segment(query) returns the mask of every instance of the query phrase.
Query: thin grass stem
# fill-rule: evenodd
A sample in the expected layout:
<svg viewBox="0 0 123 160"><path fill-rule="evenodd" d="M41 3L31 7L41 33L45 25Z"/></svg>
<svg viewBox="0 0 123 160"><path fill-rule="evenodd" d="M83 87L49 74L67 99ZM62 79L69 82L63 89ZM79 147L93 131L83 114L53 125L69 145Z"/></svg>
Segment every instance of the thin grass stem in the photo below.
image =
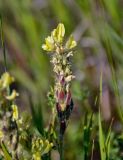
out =
<svg viewBox="0 0 123 160"><path fill-rule="evenodd" d="M1 40L3 52L4 62L5 73L7 71L7 67L6 56L5 44L4 40L3 27L2 19L2 15L0 15L0 24L1 36Z"/></svg>

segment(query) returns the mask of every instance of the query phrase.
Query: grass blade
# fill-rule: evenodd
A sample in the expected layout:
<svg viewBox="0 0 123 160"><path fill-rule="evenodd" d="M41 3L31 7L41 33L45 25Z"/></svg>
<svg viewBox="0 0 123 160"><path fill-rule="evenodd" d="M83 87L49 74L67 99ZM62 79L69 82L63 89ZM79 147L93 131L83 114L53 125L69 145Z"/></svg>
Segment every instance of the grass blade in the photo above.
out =
<svg viewBox="0 0 123 160"><path fill-rule="evenodd" d="M99 142L100 148L101 160L106 160L106 156L105 145L104 136L102 126L101 120L101 116L100 105L99 108L99 113L98 117L99 129ZM100 104L101 106L102 98L102 72L101 70L100 83Z"/></svg>
<svg viewBox="0 0 123 160"><path fill-rule="evenodd" d="M1 143L1 147L4 154L4 156L5 160L12 160L12 158L9 153L4 143L2 141Z"/></svg>
<svg viewBox="0 0 123 160"><path fill-rule="evenodd" d="M31 97L29 97L30 105L30 107L32 115L33 121L36 127L41 134L42 135L44 135L43 118L42 112L42 108L41 104L33 104L32 99L31 101Z"/></svg>
<svg viewBox="0 0 123 160"><path fill-rule="evenodd" d="M101 119L100 108L99 110L99 115L98 119L99 125L99 142L100 148L101 160L106 160L106 156L105 145L104 136L102 126Z"/></svg>
<svg viewBox="0 0 123 160"><path fill-rule="evenodd" d="M3 29L2 16L0 14L0 21L1 35L1 40L3 51L4 63L5 71L6 73L7 68L6 55L5 45L4 38Z"/></svg>
<svg viewBox="0 0 123 160"><path fill-rule="evenodd" d="M111 130L113 122L114 119L113 118L109 127L108 133L106 139L105 144L107 157L106 159L109 160L110 147L111 141Z"/></svg>
<svg viewBox="0 0 123 160"><path fill-rule="evenodd" d="M88 158L89 151L90 147L90 139L92 127L93 113L91 115L89 121L88 119L88 115L86 112L84 123L84 139L83 137L84 141L83 144L84 142L84 160L87 160Z"/></svg>

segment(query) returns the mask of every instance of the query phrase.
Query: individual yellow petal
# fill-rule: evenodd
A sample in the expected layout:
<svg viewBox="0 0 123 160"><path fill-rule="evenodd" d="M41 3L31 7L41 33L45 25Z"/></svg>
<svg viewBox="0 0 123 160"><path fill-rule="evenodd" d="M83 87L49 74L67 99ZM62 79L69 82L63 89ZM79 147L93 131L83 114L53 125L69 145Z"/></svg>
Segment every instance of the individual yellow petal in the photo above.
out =
<svg viewBox="0 0 123 160"><path fill-rule="evenodd" d="M46 139L44 143L45 147L44 149L43 149L41 154L43 155L44 154L48 153L51 149L53 147L53 143L51 143L47 140Z"/></svg>
<svg viewBox="0 0 123 160"><path fill-rule="evenodd" d="M63 38L65 34L65 29L63 24L61 23L60 23L57 28L57 32L58 36L57 34L58 38L58 41L61 42L62 42Z"/></svg>
<svg viewBox="0 0 123 160"><path fill-rule="evenodd" d="M51 33L51 35L56 42L57 39L57 30L55 28Z"/></svg>
<svg viewBox="0 0 123 160"><path fill-rule="evenodd" d="M48 36L45 40L45 44L42 45L42 48L47 51L53 51L54 49L54 41L52 37L50 36Z"/></svg>
<svg viewBox="0 0 123 160"><path fill-rule="evenodd" d="M51 35L53 36L53 38L56 42L61 43L63 40L63 38L65 34L65 28L63 24L61 23L59 23L56 29L54 29Z"/></svg>
<svg viewBox="0 0 123 160"><path fill-rule="evenodd" d="M18 95L19 97L19 93L16 92L16 90L13 90L11 94L12 95L6 96L6 99L10 100L14 100Z"/></svg>
<svg viewBox="0 0 123 160"><path fill-rule="evenodd" d="M44 40L46 40L46 44L51 45L55 44L54 43L54 41L52 37L50 36L49 36Z"/></svg>
<svg viewBox="0 0 123 160"><path fill-rule="evenodd" d="M15 121L18 119L18 109L17 105L13 104L12 107L13 112L12 115L12 120Z"/></svg>
<svg viewBox="0 0 123 160"><path fill-rule="evenodd" d="M71 35L66 44L66 48L68 49L72 49L73 48L77 45L76 41L75 41L73 36Z"/></svg>

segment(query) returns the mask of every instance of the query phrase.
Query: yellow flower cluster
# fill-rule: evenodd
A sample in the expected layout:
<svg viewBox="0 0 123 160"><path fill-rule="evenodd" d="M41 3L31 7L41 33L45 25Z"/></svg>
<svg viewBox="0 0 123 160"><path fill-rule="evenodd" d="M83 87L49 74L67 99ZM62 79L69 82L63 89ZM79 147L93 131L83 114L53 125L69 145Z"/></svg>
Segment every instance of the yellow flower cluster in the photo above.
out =
<svg viewBox="0 0 123 160"><path fill-rule="evenodd" d="M55 29L51 32L51 36L48 36L45 40L45 44L42 45L42 48L47 51L52 51L50 52L58 50L59 46L62 45L63 40L65 33L65 28L63 24L61 23L59 23L59 24L56 29ZM75 40L74 40L73 36L70 36L70 37L66 43L65 48L66 49L71 49L75 47L77 45Z"/></svg>
<svg viewBox="0 0 123 160"><path fill-rule="evenodd" d="M6 98L4 99L11 101L12 103L11 107L12 111L12 120L15 121L18 119L18 109L17 104L16 106L13 102L18 95L19 97L19 92L18 94L14 88L11 93L8 92L9 86L10 88L11 83L13 83L15 79L14 80L14 76L13 78L8 72L4 72L6 73L3 73L0 79L0 90L2 91L6 91L5 94L2 95Z"/></svg>
<svg viewBox="0 0 123 160"><path fill-rule="evenodd" d="M64 44L63 39L64 41L65 32L65 28L63 24L61 23L59 24L58 25L56 29L55 29L51 32L51 36L49 36L45 39L45 43L42 47L44 50L54 52L53 56L52 57L51 62L53 65L53 71L55 72L56 76L56 81L54 89L55 91L55 99L56 101L59 105L58 109L63 112L66 111L66 107L71 104L70 86L72 79L76 77L72 74L70 59L70 58L68 57L73 56L73 50L72 50L77 44L72 35L68 38L68 40L64 46Z"/></svg>
<svg viewBox="0 0 123 160"><path fill-rule="evenodd" d="M0 83L0 90L3 90L8 89L12 82L13 84L14 80L14 77L13 77L7 72L3 73L3 75L1 76ZM10 93L10 96L8 92L7 95L5 97L6 99L12 101L13 100L18 96L20 95L15 91L17 90L13 90L11 94Z"/></svg>
<svg viewBox="0 0 123 160"><path fill-rule="evenodd" d="M32 147L33 159L36 160L41 160L41 156L49 152L53 146L53 143L51 143L47 140L42 140L42 139L38 137L37 139L37 137L33 139L32 143Z"/></svg>

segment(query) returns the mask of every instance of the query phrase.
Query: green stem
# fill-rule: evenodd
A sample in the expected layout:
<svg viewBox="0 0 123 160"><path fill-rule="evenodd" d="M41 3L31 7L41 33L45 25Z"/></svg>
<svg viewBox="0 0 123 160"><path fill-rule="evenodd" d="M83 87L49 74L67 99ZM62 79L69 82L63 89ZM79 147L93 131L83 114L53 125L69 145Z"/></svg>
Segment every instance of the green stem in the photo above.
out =
<svg viewBox="0 0 123 160"><path fill-rule="evenodd" d="M63 160L63 135L60 135L59 142L59 150L60 156L60 160Z"/></svg>

